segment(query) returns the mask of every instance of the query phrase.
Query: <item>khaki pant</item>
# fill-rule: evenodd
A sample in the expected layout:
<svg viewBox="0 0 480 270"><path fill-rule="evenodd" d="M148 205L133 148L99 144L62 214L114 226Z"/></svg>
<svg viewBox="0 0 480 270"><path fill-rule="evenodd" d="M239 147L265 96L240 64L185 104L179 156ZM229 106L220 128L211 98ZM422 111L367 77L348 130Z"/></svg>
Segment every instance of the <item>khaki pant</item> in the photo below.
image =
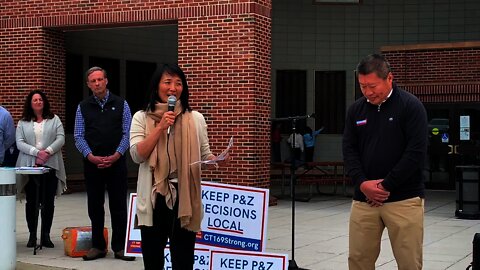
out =
<svg viewBox="0 0 480 270"><path fill-rule="evenodd" d="M366 202L353 201L351 211L349 227L349 255L348 262L350 270L374 270L376 261L380 252L380 246L382 234L385 227L387 228L392 248L399 270L418 270L422 269L424 208L424 200L418 197L396 202L387 203L380 207L371 207Z"/></svg>

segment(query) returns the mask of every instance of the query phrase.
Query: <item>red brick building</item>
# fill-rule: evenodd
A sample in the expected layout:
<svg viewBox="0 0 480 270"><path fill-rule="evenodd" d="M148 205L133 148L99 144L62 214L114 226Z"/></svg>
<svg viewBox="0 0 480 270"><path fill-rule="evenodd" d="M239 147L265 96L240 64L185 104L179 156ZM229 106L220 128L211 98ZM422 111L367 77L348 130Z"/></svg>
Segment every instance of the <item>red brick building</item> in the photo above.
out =
<svg viewBox="0 0 480 270"><path fill-rule="evenodd" d="M480 82L478 74L480 74L480 42L476 41L439 43L429 44L417 44L398 46L384 46L381 50L392 65L395 80L399 85L417 96L423 103L427 111L429 122L429 134L428 157L426 168L427 187L437 189L454 189L459 180L459 176L456 171L456 167L460 165L465 166L478 165L480 154Z"/></svg>
<svg viewBox="0 0 480 270"><path fill-rule="evenodd" d="M441 133L431 139L443 139L439 147L429 147L429 159L440 164L441 170L433 171L429 163L427 170L427 186L453 189L455 185L455 165L479 163L466 155L480 157L480 79L480 32L478 15L480 4L476 1L457 0L435 1L381 1L365 0L342 6L330 1L292 0L74 0L31 1L3 1L0 8L0 104L10 110L17 122L20 116L24 97L32 89L43 89L52 100L54 111L60 115L68 134L65 154L68 174L78 174L80 156L71 142L72 112L79 100L89 94L81 75L92 62L88 58L104 56L111 43L97 53L94 49L70 62L72 54L86 50L85 46L73 50L71 45L86 37L73 34L92 32L102 35L111 30L119 33L138 28L160 28L173 25L175 49L168 51L185 71L190 85L193 108L206 115L213 152L219 153L223 149L231 135L235 137L233 160L230 167L204 173L207 179L220 179L225 182L264 187L269 186L270 138L270 118L316 113L316 119L308 119L307 125L326 128L317 139L317 161L341 161L341 141L345 109L356 97L354 68L359 59L369 53L383 52L392 65L396 82L419 97L426 107L429 121L449 121L450 131L444 139ZM125 63L130 60L126 55L120 62L121 67L108 81L113 86L113 77L119 78L119 86L130 75ZM143 51L140 41L123 51L119 45L117 55L129 54L131 49ZM468 138L462 136L460 119L469 119ZM120 43L138 39L129 32L113 42ZM137 95L135 88L132 93L119 92L132 105ZM69 77L71 73L81 76L72 83L81 87L71 87ZM156 35L159 31L147 31L145 36ZM140 81L147 81L149 76L143 76ZM433 157L442 156L439 161Z"/></svg>
<svg viewBox="0 0 480 270"><path fill-rule="evenodd" d="M435 103L457 103L480 102L480 83L479 79L480 69L480 42L469 42L442 43L432 44L422 44L399 46L386 46L382 47L382 53L389 59L395 71L395 81L417 96L424 104Z"/></svg>
<svg viewBox="0 0 480 270"><path fill-rule="evenodd" d="M149 26L178 24L178 62L188 76L191 92L192 107L206 115L209 126L210 142L214 152L218 154L226 145L229 137L233 135L235 139L233 159L230 166L214 171L207 171L205 178L220 179L225 182L266 187L269 182L269 170L270 92L271 0L197 0L193 1L175 0L164 1L114 0L103 1L87 0L51 0L47 1L2 1L0 12L0 82L1 104L11 112L16 122L20 118L24 97L33 89L43 89L50 98L54 112L60 116L65 126L66 116L66 70L65 33L76 30L92 30L106 28ZM72 154L69 149L65 154L67 161Z"/></svg>

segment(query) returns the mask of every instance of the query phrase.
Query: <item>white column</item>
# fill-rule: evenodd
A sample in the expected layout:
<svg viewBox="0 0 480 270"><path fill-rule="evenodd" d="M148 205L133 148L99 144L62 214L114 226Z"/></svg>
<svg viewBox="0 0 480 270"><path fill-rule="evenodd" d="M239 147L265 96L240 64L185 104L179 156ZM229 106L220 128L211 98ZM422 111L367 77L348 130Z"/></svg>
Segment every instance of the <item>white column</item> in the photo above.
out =
<svg viewBox="0 0 480 270"><path fill-rule="evenodd" d="M0 212L2 216L2 222L0 222L0 236L2 248L0 255L0 269L11 270L15 270L16 266L16 176L15 168L0 168Z"/></svg>

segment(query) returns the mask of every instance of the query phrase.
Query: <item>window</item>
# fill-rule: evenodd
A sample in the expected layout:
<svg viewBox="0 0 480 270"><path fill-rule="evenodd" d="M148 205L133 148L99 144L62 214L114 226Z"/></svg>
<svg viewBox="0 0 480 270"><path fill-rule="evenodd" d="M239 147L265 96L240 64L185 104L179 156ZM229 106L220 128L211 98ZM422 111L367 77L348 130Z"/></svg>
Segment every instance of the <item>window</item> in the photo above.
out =
<svg viewBox="0 0 480 270"><path fill-rule="evenodd" d="M133 61L127 60L126 63L126 99L133 114L138 111L146 108L147 96L149 94L148 89L152 75L157 67L156 63L150 62Z"/></svg>
<svg viewBox="0 0 480 270"><path fill-rule="evenodd" d="M82 61L82 55L67 53L66 58L66 104L65 110L66 116L66 121L64 124L65 129L65 133L69 134L73 134L75 121L75 116L78 104L83 100L83 89L85 82L83 75L85 71L83 70Z"/></svg>
<svg viewBox="0 0 480 270"><path fill-rule="evenodd" d="M346 88L346 71L315 71L315 127L324 127L324 133L333 134L342 134L344 126L345 116Z"/></svg>
<svg viewBox="0 0 480 270"><path fill-rule="evenodd" d="M306 113L306 82L307 74L305 70L278 70L276 77L276 117L287 117L305 115Z"/></svg>
<svg viewBox="0 0 480 270"><path fill-rule="evenodd" d="M276 75L276 86L275 117L281 118L285 117L302 116L307 115L306 108L307 74L306 70L277 70ZM282 133L290 133L291 129L290 123L288 124L282 125ZM305 120L303 120L296 124L297 130L302 131L305 124Z"/></svg>

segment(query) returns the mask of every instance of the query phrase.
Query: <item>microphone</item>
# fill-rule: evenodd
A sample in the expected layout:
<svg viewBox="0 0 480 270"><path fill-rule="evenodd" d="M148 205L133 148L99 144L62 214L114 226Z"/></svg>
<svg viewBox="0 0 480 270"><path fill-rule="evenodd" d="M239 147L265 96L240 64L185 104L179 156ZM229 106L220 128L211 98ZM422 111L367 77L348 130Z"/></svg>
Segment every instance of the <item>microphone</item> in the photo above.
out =
<svg viewBox="0 0 480 270"><path fill-rule="evenodd" d="M176 97L174 95L170 95L168 98L168 111L174 111L175 106L177 98L176 100ZM170 125L167 130L167 133L169 136L170 132Z"/></svg>

